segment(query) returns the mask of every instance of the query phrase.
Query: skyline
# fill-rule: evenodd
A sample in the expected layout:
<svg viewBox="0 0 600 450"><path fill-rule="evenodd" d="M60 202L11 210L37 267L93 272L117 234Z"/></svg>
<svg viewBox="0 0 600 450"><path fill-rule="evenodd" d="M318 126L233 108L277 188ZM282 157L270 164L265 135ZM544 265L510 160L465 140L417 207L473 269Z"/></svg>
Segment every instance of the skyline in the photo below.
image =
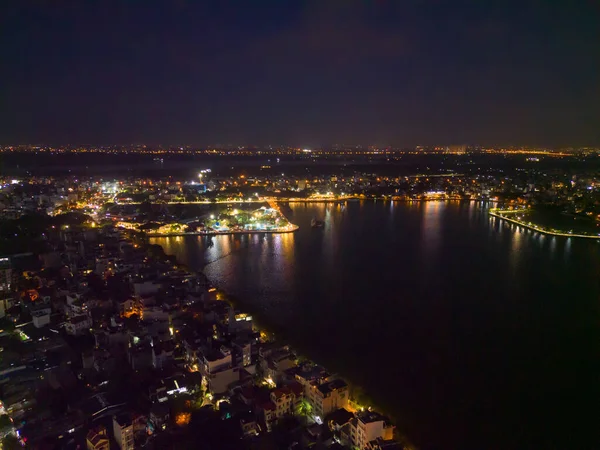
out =
<svg viewBox="0 0 600 450"><path fill-rule="evenodd" d="M157 152L194 154L233 153L245 152L259 155L277 152L284 154L304 155L319 154L352 154L352 152L365 153L375 152L383 154L388 153L407 153L411 154L432 153L483 153L524 152L528 153L543 152L559 153L563 151L570 153L583 151L600 152L600 146L587 145L539 146L511 144L501 145L490 145L466 143L440 143L429 145L378 145L359 143L333 143L308 147L300 145L286 144L274 144L260 145L250 144L236 145L229 143L214 143L203 145L193 145L178 143L110 143L95 144L85 143L48 144L32 143L0 143L0 153L18 153L37 152L60 153L140 153Z"/></svg>
<svg viewBox="0 0 600 450"><path fill-rule="evenodd" d="M592 3L580 4L543 5L536 2L485 2L484 6L461 2L309 2L262 2L249 8L239 2L217 3L184 1L169 3L154 1L138 5L121 2L86 3L66 2L59 8L48 4L2 4L2 50L7 68L0 92L5 100L0 107L0 141L62 146L68 142L175 142L201 147L214 142L262 146L277 142L294 142L307 147L320 147L329 142L367 142L381 146L480 143L491 146L511 145L561 147L599 145L600 141L598 102L600 94L598 83L600 42L594 35L594 25L600 18L600 8Z"/></svg>

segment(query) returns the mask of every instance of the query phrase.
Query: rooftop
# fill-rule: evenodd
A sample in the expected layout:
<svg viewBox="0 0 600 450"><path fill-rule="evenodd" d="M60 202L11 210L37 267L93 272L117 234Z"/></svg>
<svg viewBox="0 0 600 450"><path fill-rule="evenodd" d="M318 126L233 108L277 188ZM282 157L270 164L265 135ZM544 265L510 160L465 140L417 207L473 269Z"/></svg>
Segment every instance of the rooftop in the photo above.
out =
<svg viewBox="0 0 600 450"><path fill-rule="evenodd" d="M91 428L88 432L86 437L89 442L95 447L102 441L108 441L109 439L107 435L107 431L105 427L101 425Z"/></svg>
<svg viewBox="0 0 600 450"><path fill-rule="evenodd" d="M376 439L369 442L372 446L373 446L377 445L379 449L384 450L403 450L404 448L399 442L388 440L390 441L386 441L379 437L379 438Z"/></svg>
<svg viewBox="0 0 600 450"><path fill-rule="evenodd" d="M113 416L113 420L121 427L127 427L132 426L133 423L131 415L126 413L122 413L124 414L120 414Z"/></svg>
<svg viewBox="0 0 600 450"><path fill-rule="evenodd" d="M343 408L341 408L329 414L326 418L328 422L332 422L338 426L341 426L349 422L354 418L354 414L350 412Z"/></svg>
<svg viewBox="0 0 600 450"><path fill-rule="evenodd" d="M268 401L261 405L263 409L268 411L272 411L276 409L276 405L271 401Z"/></svg>
<svg viewBox="0 0 600 450"><path fill-rule="evenodd" d="M375 422L380 421L389 422L389 420L384 416L374 411L364 411L357 413L356 418L357 416L357 419L366 424Z"/></svg>
<svg viewBox="0 0 600 450"><path fill-rule="evenodd" d="M288 369L288 373L299 377L305 380L327 379L330 375L322 366L313 364L305 363L301 365L290 369Z"/></svg>
<svg viewBox="0 0 600 450"><path fill-rule="evenodd" d="M346 383L342 380L337 379L339 380L334 380L330 382L321 384L317 386L317 388L322 394L326 395L333 391L347 387L347 383Z"/></svg>
<svg viewBox="0 0 600 450"><path fill-rule="evenodd" d="M125 404L105 393L99 393L85 400L80 404L79 408L89 417L95 418L100 416L109 411L114 411Z"/></svg>
<svg viewBox="0 0 600 450"><path fill-rule="evenodd" d="M203 355L207 361L212 362L223 359L231 355L225 355L219 350L212 350Z"/></svg>
<svg viewBox="0 0 600 450"><path fill-rule="evenodd" d="M283 388L277 388L270 392L276 397L278 399L285 396L290 395L291 391L287 388L285 387L281 387Z"/></svg>
<svg viewBox="0 0 600 450"><path fill-rule="evenodd" d="M71 318L70 321L72 324L76 324L81 323L85 321L89 320L89 318L87 315L83 314Z"/></svg>

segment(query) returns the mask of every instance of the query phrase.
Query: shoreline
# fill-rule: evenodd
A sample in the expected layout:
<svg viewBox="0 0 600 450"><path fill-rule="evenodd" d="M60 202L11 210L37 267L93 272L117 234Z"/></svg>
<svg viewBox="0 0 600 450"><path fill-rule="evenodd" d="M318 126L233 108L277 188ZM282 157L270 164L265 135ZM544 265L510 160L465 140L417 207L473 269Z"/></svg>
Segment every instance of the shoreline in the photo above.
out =
<svg viewBox="0 0 600 450"><path fill-rule="evenodd" d="M260 200L242 201L236 200L211 202L209 201L187 201L156 203L151 204L180 205L205 205L207 206L221 204L229 204L233 205L238 204L269 203L269 202L278 203L338 203L360 201L386 201L409 202L424 202L435 201L433 202L448 201L482 202L498 203L498 200L490 199L451 198L403 198L381 197L375 197L363 198L359 196L351 196L353 197L313 199L291 198L265 198ZM117 206L138 205L143 202L115 202Z"/></svg>
<svg viewBox="0 0 600 450"><path fill-rule="evenodd" d="M600 240L600 235L595 236L591 235L578 234L574 233L557 232L544 229L539 227L534 224L529 223L507 217L498 213L516 213L521 211L519 210L513 210L501 211L489 210L488 213L489 215L524 227L531 230L547 235L564 237L571 238L571 237L576 238L591 239Z"/></svg>
<svg viewBox="0 0 600 450"><path fill-rule="evenodd" d="M415 199L399 198L376 197L370 198L350 197L352 198L334 199L299 199L279 200L275 200L275 203L339 203L351 201L381 201L404 202L441 202L450 201L481 202L481 201L493 203L498 203L498 200L486 199L477 199L455 198L419 198Z"/></svg>
<svg viewBox="0 0 600 450"><path fill-rule="evenodd" d="M292 351L300 358L321 366L327 370L332 366L329 364L323 364L320 362L321 358L314 358L308 346L298 341L291 336L286 334L283 328L273 323L272 320L264 316L259 308L255 308L247 303L244 298L232 295L225 289L212 281L205 273L203 269L199 269L194 272L200 272L208 281L211 287L215 288L223 295L223 299L218 301L225 302L244 313L251 314L254 320L257 331L264 332L269 336L268 342L289 346ZM362 391L368 403L364 404L360 404L360 399L353 397L349 397L347 410L353 413L353 414L360 410L369 410L376 411L386 416L393 424L395 428L394 435L395 442L399 442L404 450L419 450L409 437L398 426L399 418L388 412L386 408L382 408L373 401L368 391L359 384L352 381L352 377L346 377L343 372L340 376L338 371L334 369L334 374L346 382L351 392L355 389ZM190 271L187 267L185 270Z"/></svg>

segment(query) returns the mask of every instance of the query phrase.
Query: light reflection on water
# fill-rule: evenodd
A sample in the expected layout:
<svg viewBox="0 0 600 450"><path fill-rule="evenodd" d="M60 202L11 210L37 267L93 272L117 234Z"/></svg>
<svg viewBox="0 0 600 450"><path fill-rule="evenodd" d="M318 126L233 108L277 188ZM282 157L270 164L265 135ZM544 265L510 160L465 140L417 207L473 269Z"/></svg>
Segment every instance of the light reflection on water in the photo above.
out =
<svg viewBox="0 0 600 450"><path fill-rule="evenodd" d="M478 436L478 430L495 430L498 437L508 429L541 434L549 433L547 425L521 427L515 404L525 411L539 410L538 399L552 398L555 420L567 421L582 406L569 399L588 399L585 382L565 384L564 380L584 376L577 363L582 357L598 361L597 343L600 339L600 320L587 324L590 336L577 335L578 323L598 316L598 274L589 269L600 266L600 245L556 237L545 236L499 219L489 218L479 203L393 203L349 202L345 207L323 204L293 204L290 219L301 228L294 234L168 238L151 239L192 267L204 269L211 280L253 306L281 326L320 361L361 380L372 395L394 413L410 417L417 425L407 432L427 442L434 430L448 441L447 448L460 448L466 436ZM325 227L316 230L310 227L311 218L325 219ZM454 414L457 401L470 413ZM547 367L561 367L558 377ZM570 395L557 397L551 393L566 391ZM472 433L452 434L457 430L469 429Z"/></svg>
<svg viewBox="0 0 600 450"><path fill-rule="evenodd" d="M434 257L435 252L440 246L442 239L442 228L443 214L447 203L439 201L421 203L422 214L422 244L425 251L424 255L428 258Z"/></svg>

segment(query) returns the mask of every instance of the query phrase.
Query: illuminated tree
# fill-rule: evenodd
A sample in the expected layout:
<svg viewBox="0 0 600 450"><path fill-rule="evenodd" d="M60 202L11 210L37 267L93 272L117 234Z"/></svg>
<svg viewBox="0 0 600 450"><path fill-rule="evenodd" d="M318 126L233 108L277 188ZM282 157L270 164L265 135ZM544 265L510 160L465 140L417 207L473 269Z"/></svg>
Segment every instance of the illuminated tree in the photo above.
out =
<svg viewBox="0 0 600 450"><path fill-rule="evenodd" d="M191 413L187 412L181 412L176 416L175 421L176 425L183 427L188 425L191 419Z"/></svg>
<svg viewBox="0 0 600 450"><path fill-rule="evenodd" d="M299 415L304 417L305 423L306 424L308 420L308 418L312 413L312 406L308 400L304 398L297 404L296 409L296 413Z"/></svg>

